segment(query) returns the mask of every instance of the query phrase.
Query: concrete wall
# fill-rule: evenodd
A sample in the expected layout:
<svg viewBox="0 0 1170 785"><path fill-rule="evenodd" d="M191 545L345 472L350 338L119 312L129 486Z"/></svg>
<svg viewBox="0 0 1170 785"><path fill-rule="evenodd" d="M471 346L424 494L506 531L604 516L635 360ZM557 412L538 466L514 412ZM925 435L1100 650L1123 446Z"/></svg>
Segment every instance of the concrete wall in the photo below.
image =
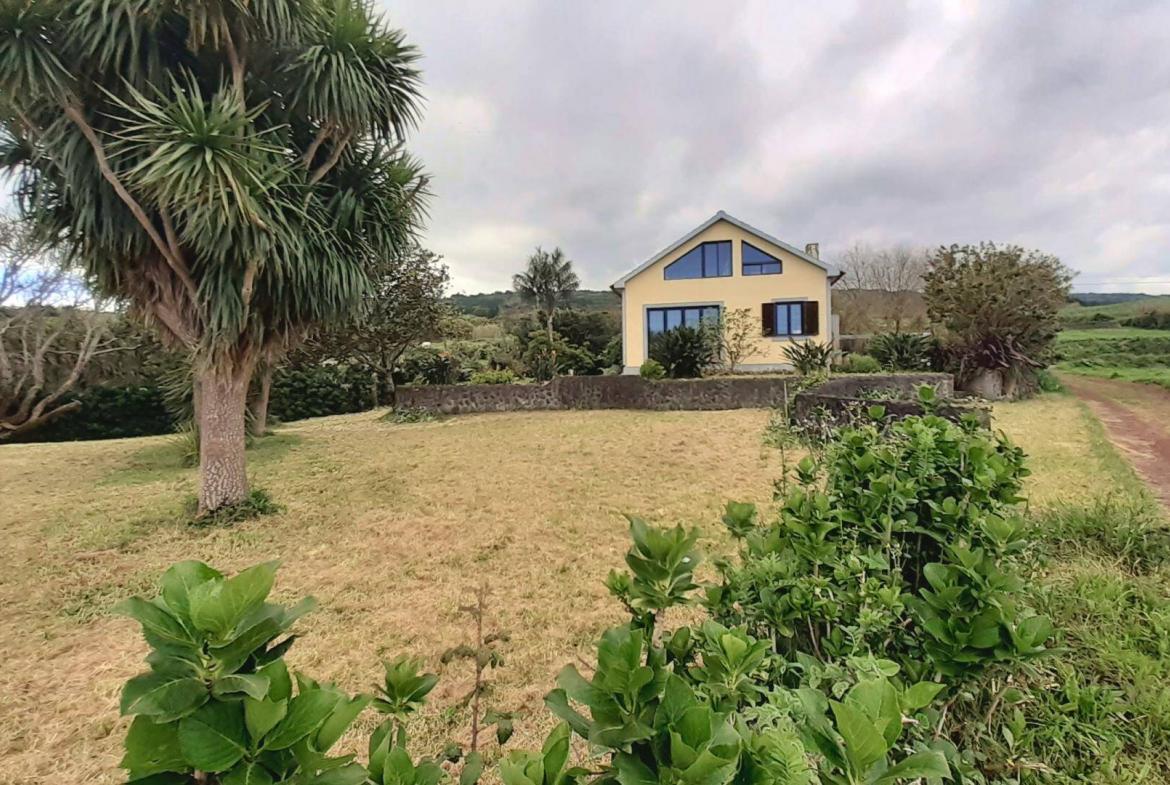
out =
<svg viewBox="0 0 1170 785"><path fill-rule="evenodd" d="M900 374L843 374L834 376L817 387L815 392L819 394L845 396L855 396L864 390L892 390L905 397L913 398L919 385L928 384L934 387L940 398L954 398L954 380L952 374L923 372Z"/></svg>
<svg viewBox="0 0 1170 785"><path fill-rule="evenodd" d="M798 376L719 377L704 379L651 381L635 376L587 376L583 377L561 377L551 382L540 384L472 385L427 385L398 388L398 405L449 414L533 410L588 409L707 410L780 407L788 403ZM833 377L826 385L836 385L851 394L866 388L897 389L910 393L919 383L935 384L939 389L940 397L949 397L953 388L946 374L893 374Z"/></svg>

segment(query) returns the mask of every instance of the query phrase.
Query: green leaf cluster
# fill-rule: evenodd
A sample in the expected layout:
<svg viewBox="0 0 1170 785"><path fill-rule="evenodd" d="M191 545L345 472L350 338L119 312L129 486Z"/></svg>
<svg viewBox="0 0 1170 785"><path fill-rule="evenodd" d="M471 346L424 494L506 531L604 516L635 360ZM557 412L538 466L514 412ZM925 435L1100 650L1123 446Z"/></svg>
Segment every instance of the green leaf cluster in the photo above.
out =
<svg viewBox="0 0 1170 785"><path fill-rule="evenodd" d="M696 547L698 532L694 528L689 532L679 525L669 530L649 526L642 518L627 516L633 545L625 559L630 572L626 574L611 572L607 580L607 587L644 623L652 625L656 615L667 608L687 602L689 594L698 587L694 582L694 571L702 559Z"/></svg>
<svg viewBox="0 0 1170 785"><path fill-rule="evenodd" d="M958 424L928 414L895 422L874 420L835 431L821 455L805 457L795 468L795 483L783 498L775 522L758 523L750 506L729 505L723 521L741 545L738 562L721 561L722 582L706 590L706 601L716 620L729 625L743 625L758 638L775 640L778 651L790 659L803 653L821 661L836 661L877 652L908 669L921 668L924 656L934 674L975 678L994 663L1017 662L1045 653L1052 626L1025 606L1017 562L1028 546L1017 505L1023 480L1027 475L1022 452L1005 438L971 423Z"/></svg>
<svg viewBox="0 0 1170 785"><path fill-rule="evenodd" d="M121 766L129 772L129 781L153 785L216 783L223 785L269 785L294 781L300 785L360 785L367 782L435 785L439 780L424 773L411 780L403 762L405 734L391 750L389 727L371 745L371 769L355 761L353 755L331 756L330 751L375 697L370 695L350 695L336 687L289 671L283 658L296 637L288 631L296 620L315 605L309 598L290 608L268 602L278 563L262 563L229 577L201 562L189 561L175 564L162 577L160 595L152 599L131 598L117 609L138 621L151 650L147 658L150 670L129 680L122 691L121 711L134 717L127 736ZM378 708L403 716L415 711L435 683L432 674L418 674L418 661L400 658L386 664L386 685L377 698Z"/></svg>

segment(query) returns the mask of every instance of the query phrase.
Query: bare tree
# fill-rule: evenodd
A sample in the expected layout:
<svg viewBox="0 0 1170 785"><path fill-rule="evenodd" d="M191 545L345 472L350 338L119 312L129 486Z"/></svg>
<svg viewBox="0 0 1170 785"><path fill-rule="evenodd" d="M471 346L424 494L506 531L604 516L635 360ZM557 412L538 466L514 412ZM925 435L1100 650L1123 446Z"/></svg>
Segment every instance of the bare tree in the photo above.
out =
<svg viewBox="0 0 1170 785"><path fill-rule="evenodd" d="M926 319L925 308L921 294L929 254L925 249L907 245L899 245L881 248L858 243L842 254L841 265L846 271L839 301L843 311L855 313L843 313L842 320L852 324L843 326L843 330L849 331L860 325L865 329L890 330L897 332L925 325Z"/></svg>
<svg viewBox="0 0 1170 785"><path fill-rule="evenodd" d="M760 322L749 309L732 309L721 316L719 327L719 341L721 358L728 373L734 373L745 358L759 351L760 345Z"/></svg>
<svg viewBox="0 0 1170 785"><path fill-rule="evenodd" d="M67 395L77 384L90 360L98 355L123 348L115 345L109 326L113 315L101 311L99 305L91 301L82 281L57 258L40 254L25 225L11 217L0 218L0 441L11 440L81 406Z"/></svg>

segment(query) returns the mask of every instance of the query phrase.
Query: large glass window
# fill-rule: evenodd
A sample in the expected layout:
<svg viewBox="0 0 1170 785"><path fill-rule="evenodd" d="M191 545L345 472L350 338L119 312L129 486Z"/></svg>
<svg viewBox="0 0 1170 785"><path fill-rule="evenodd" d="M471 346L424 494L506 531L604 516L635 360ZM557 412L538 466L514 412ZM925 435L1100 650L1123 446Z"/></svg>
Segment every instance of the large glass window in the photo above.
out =
<svg viewBox="0 0 1170 785"><path fill-rule="evenodd" d="M755 275L778 274L782 272L782 266L780 260L745 241L742 245L742 271L744 276Z"/></svg>
<svg viewBox="0 0 1170 785"><path fill-rule="evenodd" d="M664 268L664 276L666 280L672 280L717 277L727 277L732 275L732 264L731 260L732 248L731 241L704 242Z"/></svg>
<svg viewBox="0 0 1170 785"><path fill-rule="evenodd" d="M774 335L781 336L799 336L805 334L804 327L805 302L793 302L791 303L774 303L775 317Z"/></svg>
<svg viewBox="0 0 1170 785"><path fill-rule="evenodd" d="M704 322L717 322L720 315L720 307L711 305L701 306L647 308L647 328L648 338L669 330L682 326L697 327Z"/></svg>

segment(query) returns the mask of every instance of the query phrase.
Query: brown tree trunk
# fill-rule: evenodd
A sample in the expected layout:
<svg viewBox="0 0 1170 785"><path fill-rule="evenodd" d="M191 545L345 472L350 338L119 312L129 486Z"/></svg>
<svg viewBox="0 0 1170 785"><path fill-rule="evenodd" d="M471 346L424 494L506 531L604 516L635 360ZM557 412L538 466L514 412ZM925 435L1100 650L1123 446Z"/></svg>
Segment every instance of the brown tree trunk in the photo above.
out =
<svg viewBox="0 0 1170 785"><path fill-rule="evenodd" d="M251 431L254 436L264 436L267 432L268 415L270 395L273 375L273 367L269 364L265 364L260 379L259 389L256 396L251 403Z"/></svg>
<svg viewBox="0 0 1170 785"><path fill-rule="evenodd" d="M251 378L252 364L242 364L226 368L210 368L199 376L199 392L200 472L201 476L198 510L200 515L246 500L249 492L245 461L245 416L247 393Z"/></svg>

